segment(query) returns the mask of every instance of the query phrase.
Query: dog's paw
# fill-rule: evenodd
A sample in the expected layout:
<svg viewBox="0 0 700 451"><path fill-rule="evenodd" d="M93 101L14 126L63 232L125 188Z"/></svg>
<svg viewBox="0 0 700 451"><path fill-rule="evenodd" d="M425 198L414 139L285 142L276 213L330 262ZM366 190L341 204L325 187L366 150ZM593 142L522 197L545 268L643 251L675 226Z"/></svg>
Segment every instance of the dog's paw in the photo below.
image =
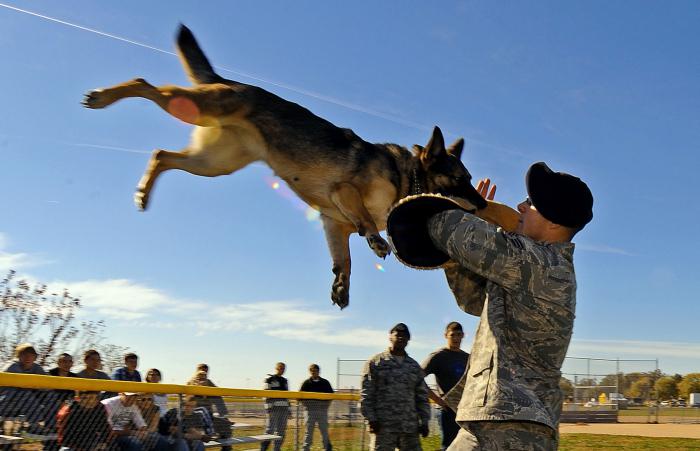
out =
<svg viewBox="0 0 700 451"><path fill-rule="evenodd" d="M367 236L367 241L369 245L374 252L377 256L383 259L388 255L389 255L391 250L390 245L378 234Z"/></svg>
<svg viewBox="0 0 700 451"><path fill-rule="evenodd" d="M349 288L347 285L347 279L344 275L340 274L336 278L333 284L331 292L331 299L333 303L337 305L341 310L349 305Z"/></svg>
<svg viewBox="0 0 700 451"><path fill-rule="evenodd" d="M98 109L103 108L107 106L112 103L105 94L103 90L94 90L88 92L84 97L81 103L84 107L92 109Z"/></svg>
<svg viewBox="0 0 700 451"><path fill-rule="evenodd" d="M134 195L134 202L137 208L141 211L145 211L148 205L149 197L146 193L140 190L137 190Z"/></svg>

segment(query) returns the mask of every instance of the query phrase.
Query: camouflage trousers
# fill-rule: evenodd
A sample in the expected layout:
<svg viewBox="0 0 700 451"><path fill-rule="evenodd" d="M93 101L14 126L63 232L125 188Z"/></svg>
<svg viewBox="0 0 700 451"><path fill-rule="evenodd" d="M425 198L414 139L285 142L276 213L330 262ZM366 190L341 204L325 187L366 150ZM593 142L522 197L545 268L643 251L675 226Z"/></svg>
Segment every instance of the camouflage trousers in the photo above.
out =
<svg viewBox="0 0 700 451"><path fill-rule="evenodd" d="M409 433L397 431L392 431L380 430L380 433L370 433L369 449L372 451L393 451L397 449L401 451L422 451L418 432Z"/></svg>
<svg viewBox="0 0 700 451"><path fill-rule="evenodd" d="M506 421L478 421L461 423L462 428L447 451L500 451L504 450L515 451L554 451L558 449L558 435L553 429L541 424L528 422Z"/></svg>

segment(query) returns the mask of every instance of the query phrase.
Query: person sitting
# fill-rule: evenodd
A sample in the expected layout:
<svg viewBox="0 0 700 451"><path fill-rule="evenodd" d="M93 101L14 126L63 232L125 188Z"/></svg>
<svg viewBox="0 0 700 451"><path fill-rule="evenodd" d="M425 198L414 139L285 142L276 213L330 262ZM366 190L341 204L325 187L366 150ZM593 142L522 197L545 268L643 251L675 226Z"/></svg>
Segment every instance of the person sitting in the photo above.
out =
<svg viewBox="0 0 700 451"><path fill-rule="evenodd" d="M198 406L207 408L212 415L214 414L214 406L220 418L228 415L228 410L221 396L198 396L197 398ZM208 378L209 366L203 362L197 365L195 374L190 379L187 383L187 385L193 385L213 387L218 387Z"/></svg>
<svg viewBox="0 0 700 451"><path fill-rule="evenodd" d="M102 362L100 354L97 350L92 349L85 351L83 358L85 368L77 373L77 377L83 378L98 379L111 380L108 374L100 370L102 367Z"/></svg>
<svg viewBox="0 0 700 451"><path fill-rule="evenodd" d="M162 435L169 437L169 442L174 443L177 451L180 451L179 443L185 442L185 447L183 451L204 451L204 443L210 441L214 435L214 426L210 415L206 408L197 406L197 400L195 396L189 395L184 398L183 408L181 413L182 425L180 429L180 416L178 410L174 408L169 410L160 420L159 425L159 430Z"/></svg>
<svg viewBox="0 0 700 451"><path fill-rule="evenodd" d="M107 449L111 430L108 422L106 410L100 402L100 393L96 391L83 391L76 394L76 400L72 403L63 404L57 415L58 435L58 441L62 447L62 451L90 451Z"/></svg>
<svg viewBox="0 0 700 451"><path fill-rule="evenodd" d="M155 405L158 406L161 417L166 414L167 410L167 404L168 398L167 394L158 393L154 393L153 398ZM147 371L146 376L145 382L150 383L158 383L162 380L162 376L161 371L155 368L152 368Z"/></svg>
<svg viewBox="0 0 700 451"><path fill-rule="evenodd" d="M160 413L159 408L155 405L152 394L148 393L144 393L137 395L135 403L139 410L146 424L142 440L145 449L149 450L158 448L166 443L166 439L159 434L159 427Z"/></svg>
<svg viewBox="0 0 700 451"><path fill-rule="evenodd" d="M0 416L9 417L24 415L31 424L33 428L37 426L39 422L44 420L46 415L46 404L50 404L47 395L48 392L37 390L6 387L0 390ZM46 374L43 368L39 365L35 363L38 355L34 347L28 343L19 344L15 349L16 361L10 364L4 371L8 373L44 375Z"/></svg>
<svg viewBox="0 0 700 451"><path fill-rule="evenodd" d="M52 376L67 377L77 377L77 375L71 371L73 364L73 359L71 355L67 353L62 353L57 360L57 366L49 371L48 374ZM60 408L65 401L72 399L74 392L71 390L54 390L54 399L57 406L56 409Z"/></svg>
<svg viewBox="0 0 700 451"><path fill-rule="evenodd" d="M112 433L116 447L121 450L128 451L140 451L144 450L141 440L145 435L146 424L139 410L135 404L136 393L122 392L116 396L103 400L102 403L106 409L108 421L112 429Z"/></svg>
<svg viewBox="0 0 700 451"><path fill-rule="evenodd" d="M47 399L45 425L48 429L53 429L55 425L57 412L61 409L66 402L70 402L73 398L74 394L74 390L52 390L51 394ZM56 367L50 370L48 374L52 376L67 377L77 377L77 375L71 371L73 364L73 359L71 355L67 353L62 353L58 358ZM57 442L49 443L48 441L44 443L44 450L49 451L56 448Z"/></svg>
<svg viewBox="0 0 700 451"><path fill-rule="evenodd" d="M195 396L198 407L204 407L208 412L212 420L216 433L221 439L231 438L231 428L232 422L225 417L228 415L228 410L222 397L220 396ZM202 363L197 366L197 370L191 379L187 383L187 385L195 385L213 387L217 387L208 377L209 365ZM232 448L228 446L224 446L221 451L227 451ZM214 411L214 406L216 409L216 414Z"/></svg>
<svg viewBox="0 0 700 451"><path fill-rule="evenodd" d="M142 381L141 376L138 370L136 369L138 365L138 356L134 353L127 353L124 357L125 366L116 369L113 374L112 377L113 380L125 381L140 382Z"/></svg>

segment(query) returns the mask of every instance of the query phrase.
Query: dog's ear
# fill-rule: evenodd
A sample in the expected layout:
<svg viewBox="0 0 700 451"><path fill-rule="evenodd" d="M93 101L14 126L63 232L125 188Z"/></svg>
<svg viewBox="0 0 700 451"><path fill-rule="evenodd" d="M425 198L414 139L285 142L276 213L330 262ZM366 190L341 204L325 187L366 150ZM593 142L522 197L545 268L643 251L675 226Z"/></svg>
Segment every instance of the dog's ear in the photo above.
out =
<svg viewBox="0 0 700 451"><path fill-rule="evenodd" d="M420 158L424 151L424 147L420 145L416 144L414 144L411 150L414 156Z"/></svg>
<svg viewBox="0 0 700 451"><path fill-rule="evenodd" d="M459 160L461 159L461 155L464 147L465 142L463 138L460 138L452 144L447 150L447 153L455 157Z"/></svg>
<svg viewBox="0 0 700 451"><path fill-rule="evenodd" d="M439 127L435 126L433 130L432 136L420 158L424 164L429 164L445 156L446 152L443 135Z"/></svg>

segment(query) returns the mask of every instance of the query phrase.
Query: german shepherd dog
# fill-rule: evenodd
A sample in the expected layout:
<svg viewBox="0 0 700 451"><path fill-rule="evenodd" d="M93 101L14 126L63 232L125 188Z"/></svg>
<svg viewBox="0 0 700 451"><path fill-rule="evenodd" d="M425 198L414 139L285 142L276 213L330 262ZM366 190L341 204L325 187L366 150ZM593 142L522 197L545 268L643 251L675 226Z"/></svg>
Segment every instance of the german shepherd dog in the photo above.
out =
<svg viewBox="0 0 700 451"><path fill-rule="evenodd" d="M168 113L195 126L189 144L181 151L155 150L139 183L134 198L138 209L146 210L156 178L165 170L178 169L197 175L211 177L230 174L255 161L264 161L307 204L319 210L333 263L334 280L331 293L331 300L342 309L348 305L350 268L349 235L355 232L364 237L376 255L384 259L390 252L390 246L378 233L385 228L388 211L400 199L410 194L427 192L462 198L478 208L485 208L487 203L471 184L471 176L460 160L464 142L461 138L446 150L441 130L435 127L427 146L413 146L413 153L396 144L371 144L358 137L352 130L340 128L297 104L285 100L261 88L222 78L214 70L189 29L181 24L177 38L179 55L193 87L164 86L156 87L139 78L109 88L93 90L85 95L83 106L99 110L127 97L139 97L151 100Z"/></svg>

